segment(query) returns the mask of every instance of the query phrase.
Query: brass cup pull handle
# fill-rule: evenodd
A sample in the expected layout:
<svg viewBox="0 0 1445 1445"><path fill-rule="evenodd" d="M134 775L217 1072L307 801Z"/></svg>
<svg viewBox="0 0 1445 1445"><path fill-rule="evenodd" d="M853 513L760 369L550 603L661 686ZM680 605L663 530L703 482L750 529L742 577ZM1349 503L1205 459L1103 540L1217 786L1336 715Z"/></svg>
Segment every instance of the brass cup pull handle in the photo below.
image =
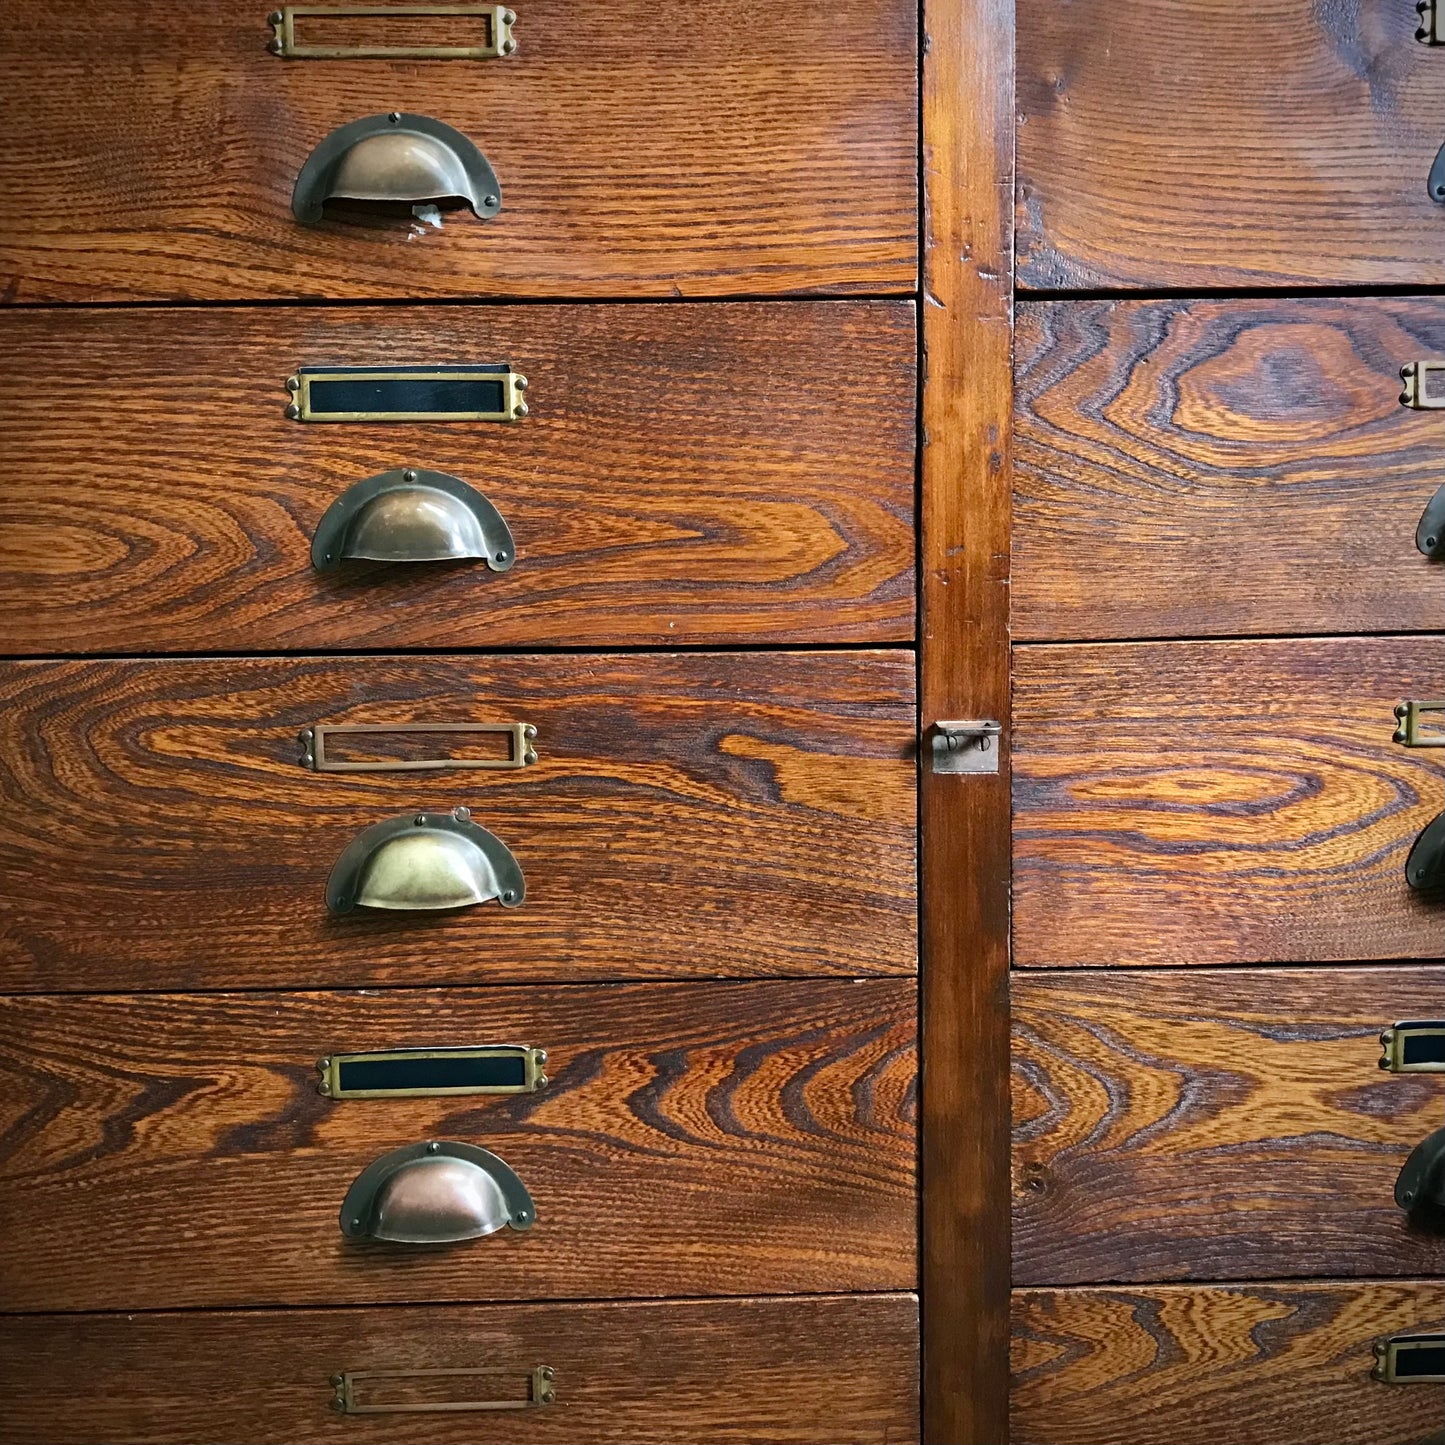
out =
<svg viewBox="0 0 1445 1445"><path fill-rule="evenodd" d="M1445 556L1445 486L1442 486L1427 505L1420 520L1416 534L1417 549L1425 556L1433 560Z"/></svg>
<svg viewBox="0 0 1445 1445"><path fill-rule="evenodd" d="M1440 203L1445 203L1445 143L1441 147L1432 165L1428 180L1428 189L1431 200Z"/></svg>
<svg viewBox="0 0 1445 1445"><path fill-rule="evenodd" d="M498 1157L478 1147L462 1143L432 1141L392 1151L373 1162L352 1182L340 1211L340 1227L344 1236L411 1244L447 1244L484 1237L506 1227L519 1231L529 1230L537 1217L531 1196L516 1173Z"/></svg>
<svg viewBox="0 0 1445 1445"><path fill-rule="evenodd" d="M1410 888L1423 893L1438 893L1445 889L1445 813L1441 813L1422 830L1411 850L1406 863L1406 878Z"/></svg>
<svg viewBox="0 0 1445 1445"><path fill-rule="evenodd" d="M1445 1233L1445 1128L1431 1134L1412 1151L1398 1177L1395 1188L1395 1202L1406 1212L1413 1227L1435 1233Z"/></svg>
<svg viewBox="0 0 1445 1445"><path fill-rule="evenodd" d="M324 204L331 200L409 204L465 204L481 219L492 218L501 209L501 190L493 168L477 146L461 132L434 118L410 113L393 112L366 117L335 129L314 148L298 175L292 199L293 214L300 223L313 226L322 220Z"/></svg>
<svg viewBox="0 0 1445 1445"><path fill-rule="evenodd" d="M507 572L515 562L516 550L511 530L495 506L475 488L446 473L406 468L378 474L354 484L332 503L318 523L311 549L312 565L320 572L334 571L350 560L402 563L483 560L493 572Z"/></svg>
<svg viewBox="0 0 1445 1445"><path fill-rule="evenodd" d="M391 818L363 831L345 848L332 869L326 888L327 907L333 914L345 914L358 907L406 911L441 911L497 900L505 907L519 906L525 899L525 880L515 857L500 839L471 821L470 810L458 807L449 814L422 813Z"/></svg>

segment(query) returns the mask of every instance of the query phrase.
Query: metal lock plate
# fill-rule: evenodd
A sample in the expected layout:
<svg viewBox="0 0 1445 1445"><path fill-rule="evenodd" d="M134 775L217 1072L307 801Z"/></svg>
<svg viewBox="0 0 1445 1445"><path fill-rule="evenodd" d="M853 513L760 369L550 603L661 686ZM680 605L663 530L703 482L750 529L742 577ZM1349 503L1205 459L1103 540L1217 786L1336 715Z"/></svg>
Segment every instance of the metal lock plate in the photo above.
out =
<svg viewBox="0 0 1445 1445"><path fill-rule="evenodd" d="M1382 1052L1379 1068L1395 1073L1445 1073L1445 1020L1400 1021L1380 1034Z"/></svg>
<svg viewBox="0 0 1445 1445"><path fill-rule="evenodd" d="M1397 725L1392 741L1411 748L1445 748L1445 701L1417 701L1411 700L1398 705L1394 711Z"/></svg>
<svg viewBox="0 0 1445 1445"><path fill-rule="evenodd" d="M528 386L527 378L515 372L508 363L474 365L417 366L396 368L363 367L302 368L285 383L293 398L286 408L287 418L304 422L454 422L469 421L516 422L529 414L523 395Z"/></svg>
<svg viewBox="0 0 1445 1445"><path fill-rule="evenodd" d="M1400 375L1404 385L1399 401L1403 406L1416 410L1445 410L1445 362L1421 360L1408 363L1400 368Z"/></svg>
<svg viewBox="0 0 1445 1445"><path fill-rule="evenodd" d="M496 1046L473 1048L408 1049L329 1055L317 1060L318 1093L335 1100L533 1093L549 1084L544 1068L547 1052L525 1046Z"/></svg>
<svg viewBox="0 0 1445 1445"><path fill-rule="evenodd" d="M516 1410L549 1406L556 1401L555 1369L542 1364L527 1372L502 1368L351 1371L332 1376L332 1408L340 1414L355 1415L398 1413L444 1413ZM481 1394L490 1385L494 1387L490 1394Z"/></svg>
<svg viewBox="0 0 1445 1445"><path fill-rule="evenodd" d="M933 773L938 774L997 774L999 770L999 748L1003 725L991 720L942 721L935 724L930 739Z"/></svg>
<svg viewBox="0 0 1445 1445"><path fill-rule="evenodd" d="M1373 1347L1376 1363L1372 1371L1373 1378L1387 1384L1432 1384L1445 1383L1445 1334L1425 1332L1399 1334L1377 1342Z"/></svg>
<svg viewBox="0 0 1445 1445"><path fill-rule="evenodd" d="M268 22L276 32L267 47L272 53L287 59L500 59L514 54L517 47L512 31L517 16L511 9L500 5L457 4L414 6L380 5L323 6L317 5L289 5L268 15ZM398 21L410 24L427 19L444 19L447 32L463 43L384 43L379 39L346 44L322 40L330 22L351 20L380 21L380 25L351 27L356 30L376 29L378 35L395 33ZM306 21L302 29L319 37L309 43L297 37L297 20ZM438 27L422 27L423 32L435 31Z"/></svg>

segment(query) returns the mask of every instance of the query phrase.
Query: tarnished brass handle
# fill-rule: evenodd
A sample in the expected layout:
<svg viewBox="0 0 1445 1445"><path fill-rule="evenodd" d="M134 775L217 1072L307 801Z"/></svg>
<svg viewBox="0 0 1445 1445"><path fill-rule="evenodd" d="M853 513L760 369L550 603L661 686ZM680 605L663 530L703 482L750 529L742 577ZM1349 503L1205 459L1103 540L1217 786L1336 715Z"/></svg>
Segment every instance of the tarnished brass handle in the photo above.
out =
<svg viewBox="0 0 1445 1445"><path fill-rule="evenodd" d="M311 548L312 565L319 571L335 571L348 559L396 563L455 561L481 558L493 572L507 572L515 562L516 550L510 529L494 505L475 488L449 474L408 468L389 471L356 483L334 501L319 521Z"/></svg>
<svg viewBox="0 0 1445 1445"><path fill-rule="evenodd" d="M1413 1226L1436 1233L1445 1233L1445 1128L1431 1134L1412 1151L1398 1177L1395 1189L1395 1201L1400 1208L1406 1211Z"/></svg>
<svg viewBox="0 0 1445 1445"><path fill-rule="evenodd" d="M519 1231L529 1230L537 1217L531 1196L516 1173L497 1156L470 1144L432 1141L392 1151L369 1165L350 1186L340 1212L340 1226L344 1236L414 1244L453 1243L483 1237L506 1227Z"/></svg>
<svg viewBox="0 0 1445 1445"><path fill-rule="evenodd" d="M365 830L341 853L328 878L326 897L329 910L340 915L359 907L408 911L434 911L464 907L496 899L506 907L520 906L525 897L525 880L515 857L500 839L471 821L470 810L458 807L449 814L422 813L392 818Z"/></svg>
<svg viewBox="0 0 1445 1445"><path fill-rule="evenodd" d="M1445 143L1440 149L1431 168L1428 181L1428 190L1431 199L1438 203L1445 203Z"/></svg>
<svg viewBox="0 0 1445 1445"><path fill-rule="evenodd" d="M1433 560L1445 555L1445 486L1442 486L1427 505L1417 526L1416 539L1417 549L1425 556Z"/></svg>
<svg viewBox="0 0 1445 1445"><path fill-rule="evenodd" d="M453 127L427 116L392 111L360 119L333 130L314 149L297 176L292 201L293 214L300 223L313 226L322 220L325 202L335 200L412 204L466 204L480 218L489 219L501 210L501 190L493 168L474 142Z"/></svg>
<svg viewBox="0 0 1445 1445"><path fill-rule="evenodd" d="M1445 890L1445 812L1435 818L1421 833L1412 848L1406 863L1406 876L1409 886L1418 892L1433 893Z"/></svg>

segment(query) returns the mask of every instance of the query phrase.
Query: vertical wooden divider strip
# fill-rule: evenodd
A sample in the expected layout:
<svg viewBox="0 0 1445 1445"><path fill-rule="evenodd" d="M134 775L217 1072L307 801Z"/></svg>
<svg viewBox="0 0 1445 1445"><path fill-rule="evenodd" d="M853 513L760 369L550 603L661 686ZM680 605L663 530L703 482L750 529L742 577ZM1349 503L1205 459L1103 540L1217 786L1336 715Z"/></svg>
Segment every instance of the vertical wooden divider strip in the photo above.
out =
<svg viewBox="0 0 1445 1445"><path fill-rule="evenodd" d="M922 329L925 362L921 444L920 645L923 1012L922 1175L924 1441L929 1445L1000 1445L1008 1439L1009 1249L1008 969L1011 808L1007 727L1010 718L1009 609L1014 112L1014 0L923 0L922 138L924 187ZM928 737L934 723L951 719L996 719L1005 724L998 775L934 775Z"/></svg>

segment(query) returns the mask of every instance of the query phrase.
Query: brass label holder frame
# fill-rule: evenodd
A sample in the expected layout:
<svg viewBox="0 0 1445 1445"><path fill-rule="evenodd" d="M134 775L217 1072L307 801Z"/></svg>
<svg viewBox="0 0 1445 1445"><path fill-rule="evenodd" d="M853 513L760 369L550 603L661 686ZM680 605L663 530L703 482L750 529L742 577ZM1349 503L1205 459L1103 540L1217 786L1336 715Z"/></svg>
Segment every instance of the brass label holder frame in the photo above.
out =
<svg viewBox="0 0 1445 1445"><path fill-rule="evenodd" d="M520 1372L504 1368L348 1371L331 1376L332 1409L345 1415L371 1415L397 1413L450 1413L519 1410L549 1406L556 1401L555 1370L548 1365L538 1365L526 1375L526 1398L511 1400L465 1400L387 1403L364 1399L366 1390L388 1383L453 1380L472 1381L515 1375Z"/></svg>
<svg viewBox="0 0 1445 1445"><path fill-rule="evenodd" d="M301 367L284 383L292 398L284 411L288 419L310 423L443 422L483 421L513 423L527 416L530 410L524 397L529 381L506 363L471 366L351 367ZM495 406L417 405L430 388L440 393L470 386L495 395ZM350 387L352 394L369 388L379 399L390 393L396 398L392 405L327 405L323 394L326 387Z"/></svg>
<svg viewBox="0 0 1445 1445"><path fill-rule="evenodd" d="M1382 1032L1380 1038L1382 1053L1379 1063L1380 1069L1395 1073L1445 1073L1445 1020L1410 1020L1397 1022Z"/></svg>
<svg viewBox="0 0 1445 1445"><path fill-rule="evenodd" d="M417 723L413 724L316 724L302 730L298 735L300 765L318 773L365 773L438 771L451 769L489 771L520 770L539 761L535 747L536 727L526 723ZM388 760L344 761L333 759L327 752L328 741L339 737L405 733L430 734L505 734L509 739L508 756L499 758L430 758L410 760Z"/></svg>
<svg viewBox="0 0 1445 1445"><path fill-rule="evenodd" d="M1419 360L1407 363L1400 368L1400 375L1403 385L1400 400L1401 405L1413 410L1445 410L1445 361Z"/></svg>
<svg viewBox="0 0 1445 1445"><path fill-rule="evenodd" d="M550 1083L544 1068L548 1057L547 1051L521 1045L495 1045L473 1048L402 1049L325 1055L317 1061L317 1093L334 1100L436 1097L476 1095L505 1095L537 1092ZM477 1083L388 1086L347 1086L346 1077L352 1066L379 1065L372 1075L384 1075L389 1064L401 1071L431 1064L465 1063L493 1059L519 1062L523 1080L517 1084L493 1084Z"/></svg>
<svg viewBox="0 0 1445 1445"><path fill-rule="evenodd" d="M493 59L510 57L518 47L511 29L517 18L514 11L503 5L461 4L433 4L421 6L378 5L288 5L269 14L268 21L275 33L266 48L283 59ZM417 18L455 17L459 19L476 18L485 20L486 39L473 45L334 45L299 42L296 37L296 19L362 18Z"/></svg>
<svg viewBox="0 0 1445 1445"><path fill-rule="evenodd" d="M1372 1348L1376 1362L1372 1372L1372 1378L1387 1384L1445 1384L1445 1334L1428 1332L1411 1332L1396 1335L1377 1341Z"/></svg>
<svg viewBox="0 0 1445 1445"><path fill-rule="evenodd" d="M1445 700L1419 701L1411 700L1398 705L1394 711L1397 725L1392 741L1410 748L1445 748Z"/></svg>
<svg viewBox="0 0 1445 1445"><path fill-rule="evenodd" d="M1420 22L1416 32L1416 39L1422 43L1433 46L1445 46L1445 0L1418 0L1415 7L1420 18Z"/></svg>

